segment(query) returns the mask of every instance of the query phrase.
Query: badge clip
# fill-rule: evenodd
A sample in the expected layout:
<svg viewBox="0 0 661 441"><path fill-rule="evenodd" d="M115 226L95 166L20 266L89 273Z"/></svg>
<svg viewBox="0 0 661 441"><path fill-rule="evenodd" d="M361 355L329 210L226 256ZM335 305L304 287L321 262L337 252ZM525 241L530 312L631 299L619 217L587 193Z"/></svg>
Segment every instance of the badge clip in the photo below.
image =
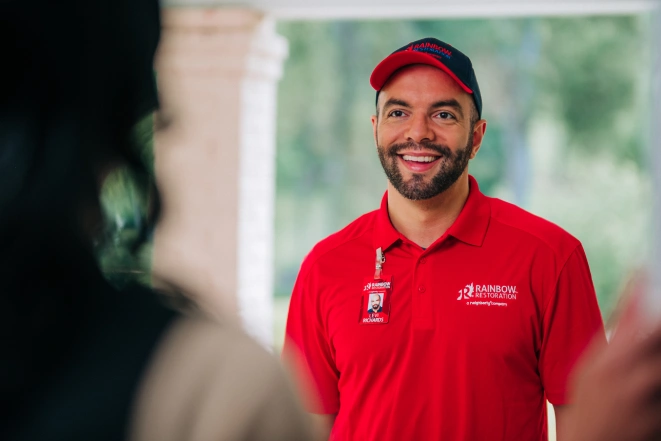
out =
<svg viewBox="0 0 661 441"><path fill-rule="evenodd" d="M375 270L374 279L377 280L381 279L381 274L383 267L383 263L385 263L385 256L380 247L376 249L376 257Z"/></svg>
<svg viewBox="0 0 661 441"><path fill-rule="evenodd" d="M365 325L386 324L389 322L389 318L391 305L390 298L392 276L382 274L383 265L386 259L381 248L376 249L375 271L373 280L367 279L363 290L363 294L361 304L361 323Z"/></svg>

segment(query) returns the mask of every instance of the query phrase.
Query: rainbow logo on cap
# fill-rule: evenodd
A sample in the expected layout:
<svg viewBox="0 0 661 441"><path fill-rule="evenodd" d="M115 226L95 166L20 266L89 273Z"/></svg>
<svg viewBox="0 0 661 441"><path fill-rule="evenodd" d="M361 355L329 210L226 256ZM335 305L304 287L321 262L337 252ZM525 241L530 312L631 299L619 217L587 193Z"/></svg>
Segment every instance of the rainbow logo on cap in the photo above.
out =
<svg viewBox="0 0 661 441"><path fill-rule="evenodd" d="M409 46L406 50L419 52L430 53L434 55L442 56L448 59L452 59L452 51L446 48L430 42L421 43Z"/></svg>

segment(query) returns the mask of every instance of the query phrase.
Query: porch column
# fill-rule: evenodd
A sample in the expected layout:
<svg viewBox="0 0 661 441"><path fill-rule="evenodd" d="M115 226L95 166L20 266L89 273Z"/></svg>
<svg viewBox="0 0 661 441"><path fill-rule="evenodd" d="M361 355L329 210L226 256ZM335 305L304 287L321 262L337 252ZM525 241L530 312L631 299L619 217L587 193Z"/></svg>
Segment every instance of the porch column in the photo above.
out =
<svg viewBox="0 0 661 441"><path fill-rule="evenodd" d="M275 123L277 85L288 50L287 41L275 32L274 22L258 11L240 8L173 8L164 8L162 37L156 67L162 107L157 117L155 140L155 169L163 205L163 216L154 237L153 271L155 287L174 286L195 298L211 312L226 319L241 319L247 331L265 345L272 345L273 236L275 187Z"/></svg>

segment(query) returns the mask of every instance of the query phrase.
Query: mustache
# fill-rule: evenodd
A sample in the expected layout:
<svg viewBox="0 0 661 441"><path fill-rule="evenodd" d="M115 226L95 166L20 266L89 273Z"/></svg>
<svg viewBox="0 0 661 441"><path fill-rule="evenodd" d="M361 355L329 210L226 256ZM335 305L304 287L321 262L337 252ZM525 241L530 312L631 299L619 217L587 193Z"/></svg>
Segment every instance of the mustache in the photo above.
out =
<svg viewBox="0 0 661 441"><path fill-rule="evenodd" d="M442 157L452 157L453 154L449 147L443 145L430 142L414 143L416 142L410 142L406 143L393 144L388 150L388 154L391 156L395 156L399 154L404 150L413 151L432 151L436 153Z"/></svg>

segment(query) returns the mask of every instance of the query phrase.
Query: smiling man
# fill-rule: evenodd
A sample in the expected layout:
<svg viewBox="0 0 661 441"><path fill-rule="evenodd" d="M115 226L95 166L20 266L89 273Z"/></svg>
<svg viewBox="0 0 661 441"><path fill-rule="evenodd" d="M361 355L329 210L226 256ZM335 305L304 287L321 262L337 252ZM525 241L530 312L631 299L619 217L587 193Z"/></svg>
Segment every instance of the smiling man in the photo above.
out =
<svg viewBox="0 0 661 441"><path fill-rule="evenodd" d="M432 37L410 43L388 56L373 70L370 83L377 92L376 113L371 120L379 158L389 182L379 209L369 213L317 244L303 262L291 299L285 351L294 353L315 384L320 401L310 411L327 417L331 424L333 440L547 440L546 398L555 406L558 425L562 425L569 373L579 355L595 335L603 339L603 326L585 254L579 241L557 226L508 203L482 195L475 179L468 174L468 165L480 149L488 125L482 117L482 99L471 61L457 49ZM367 294L376 290L384 293L383 321L359 320ZM375 342L367 352L361 344L366 340Z"/></svg>

